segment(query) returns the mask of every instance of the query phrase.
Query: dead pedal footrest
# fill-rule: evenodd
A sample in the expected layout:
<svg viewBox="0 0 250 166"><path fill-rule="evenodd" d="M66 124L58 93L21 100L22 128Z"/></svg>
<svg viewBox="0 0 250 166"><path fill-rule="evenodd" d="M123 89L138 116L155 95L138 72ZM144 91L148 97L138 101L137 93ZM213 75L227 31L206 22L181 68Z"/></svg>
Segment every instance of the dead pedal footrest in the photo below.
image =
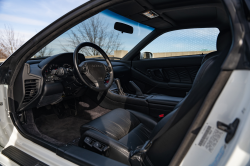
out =
<svg viewBox="0 0 250 166"><path fill-rule="evenodd" d="M8 147L3 150L2 149L2 154L4 155L15 162L16 163L22 166L48 166L48 165L40 161L24 152L13 146L10 146Z"/></svg>

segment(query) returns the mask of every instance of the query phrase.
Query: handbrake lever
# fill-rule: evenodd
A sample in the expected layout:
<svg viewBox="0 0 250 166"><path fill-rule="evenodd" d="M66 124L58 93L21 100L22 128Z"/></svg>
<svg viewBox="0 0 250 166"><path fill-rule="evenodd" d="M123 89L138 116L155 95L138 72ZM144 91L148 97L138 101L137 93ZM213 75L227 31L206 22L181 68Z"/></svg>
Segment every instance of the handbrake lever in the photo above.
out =
<svg viewBox="0 0 250 166"><path fill-rule="evenodd" d="M144 98L145 97L141 90L133 81L129 81L129 83L132 85L136 92L136 96L139 97L140 97Z"/></svg>

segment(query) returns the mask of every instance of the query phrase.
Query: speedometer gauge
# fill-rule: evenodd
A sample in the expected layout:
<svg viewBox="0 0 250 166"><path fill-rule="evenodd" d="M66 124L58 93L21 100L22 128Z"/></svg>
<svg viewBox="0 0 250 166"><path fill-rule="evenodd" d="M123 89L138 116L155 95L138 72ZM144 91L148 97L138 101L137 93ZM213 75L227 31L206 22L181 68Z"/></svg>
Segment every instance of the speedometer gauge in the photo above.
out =
<svg viewBox="0 0 250 166"><path fill-rule="evenodd" d="M57 70L59 66L56 64L50 64L45 71L45 76L48 77L51 75L51 71L53 70Z"/></svg>

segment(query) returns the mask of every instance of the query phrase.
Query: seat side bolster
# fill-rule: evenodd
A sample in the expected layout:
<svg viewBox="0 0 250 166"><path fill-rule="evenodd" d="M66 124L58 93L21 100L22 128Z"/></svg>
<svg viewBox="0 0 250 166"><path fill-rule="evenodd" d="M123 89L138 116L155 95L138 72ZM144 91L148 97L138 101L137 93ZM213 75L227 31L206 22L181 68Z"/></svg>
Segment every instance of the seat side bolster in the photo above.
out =
<svg viewBox="0 0 250 166"><path fill-rule="evenodd" d="M84 125L80 128L80 131L81 135L85 132L90 129L101 133L105 135L106 135L103 131L99 130L96 128L90 125L86 125L88 124Z"/></svg>
<svg viewBox="0 0 250 166"><path fill-rule="evenodd" d="M86 130L87 130L91 129L99 132L112 138L116 140L118 140L125 136L126 135L137 126L141 123L140 122L130 111L123 109L116 109L98 118L93 120L88 123L81 126L80 131L82 135Z"/></svg>
<svg viewBox="0 0 250 166"><path fill-rule="evenodd" d="M131 110L127 110L130 111L140 122L151 130L155 129L154 128L157 124L157 122L154 118L142 113Z"/></svg>
<svg viewBox="0 0 250 166"><path fill-rule="evenodd" d="M105 144L109 146L108 153L107 153L109 158L114 159L123 163L130 165L129 160L129 153L130 155L129 149L126 145L118 141L103 134L97 131L90 129L86 131L82 134L80 141L79 139L79 146L82 147L83 147L84 143L84 139L87 137L90 137L95 139L95 140Z"/></svg>

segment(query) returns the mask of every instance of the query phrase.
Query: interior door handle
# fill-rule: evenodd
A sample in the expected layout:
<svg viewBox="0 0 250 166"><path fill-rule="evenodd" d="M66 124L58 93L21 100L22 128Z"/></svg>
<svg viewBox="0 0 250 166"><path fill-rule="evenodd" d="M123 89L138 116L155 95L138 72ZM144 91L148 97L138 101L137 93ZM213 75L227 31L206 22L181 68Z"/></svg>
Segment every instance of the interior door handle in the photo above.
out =
<svg viewBox="0 0 250 166"><path fill-rule="evenodd" d="M161 73L165 81L169 82L170 80L166 74L164 73L163 69L159 69L159 70Z"/></svg>

